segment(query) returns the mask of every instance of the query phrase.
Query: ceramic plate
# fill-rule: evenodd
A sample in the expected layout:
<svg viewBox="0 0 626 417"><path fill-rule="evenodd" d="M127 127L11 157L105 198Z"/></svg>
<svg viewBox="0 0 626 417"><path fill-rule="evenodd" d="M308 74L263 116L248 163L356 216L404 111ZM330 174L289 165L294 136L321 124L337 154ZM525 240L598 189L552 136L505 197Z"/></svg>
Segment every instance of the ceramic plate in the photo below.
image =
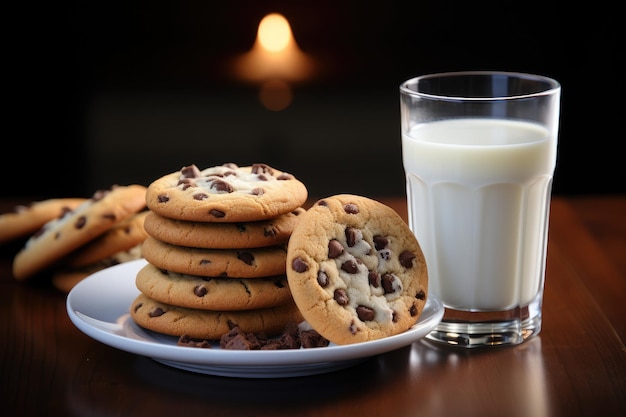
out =
<svg viewBox="0 0 626 417"><path fill-rule="evenodd" d="M131 303L139 293L135 285L135 275L147 262L142 259L120 264L95 273L78 283L68 294L66 305L70 319L82 332L100 342L121 350L151 358L166 365L198 373L245 378L270 378L300 376L324 373L352 366L373 356L407 346L425 336L441 321L444 309L439 299L430 294L419 321L409 330L401 334L373 341L347 345L335 345L331 343L328 347L303 349L266 351L245 351L221 350L217 344L210 348L198 348L177 346L178 338L157 333L142 328L133 321L128 313Z"/></svg>

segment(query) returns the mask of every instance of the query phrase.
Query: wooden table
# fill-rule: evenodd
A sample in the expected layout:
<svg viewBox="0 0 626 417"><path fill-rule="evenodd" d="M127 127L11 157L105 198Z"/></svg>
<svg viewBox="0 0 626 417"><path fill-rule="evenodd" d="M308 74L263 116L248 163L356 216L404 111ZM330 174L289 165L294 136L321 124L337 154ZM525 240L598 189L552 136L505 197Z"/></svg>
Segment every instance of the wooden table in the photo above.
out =
<svg viewBox="0 0 626 417"><path fill-rule="evenodd" d="M626 196L555 197L552 204L542 333L520 346L485 350L456 350L434 346L422 341L373 358L344 370L315 376L278 379L240 379L194 374L168 367L147 358L124 352L95 341L78 330L69 320L65 306L65 296L45 283L18 283L11 275L11 263L16 247L3 247L0 258L0 348L2 409L10 415L117 416L302 416L487 416L625 416L626 409ZM405 199L383 199L406 218ZM5 211L21 201L3 200L0 207Z"/></svg>

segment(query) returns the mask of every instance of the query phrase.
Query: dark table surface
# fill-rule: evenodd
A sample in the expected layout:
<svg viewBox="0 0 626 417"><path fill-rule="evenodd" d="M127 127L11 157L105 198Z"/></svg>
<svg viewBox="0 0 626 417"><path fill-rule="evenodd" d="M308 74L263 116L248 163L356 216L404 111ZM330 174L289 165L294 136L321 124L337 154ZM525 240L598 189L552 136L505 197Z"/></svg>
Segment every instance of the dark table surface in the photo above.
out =
<svg viewBox="0 0 626 417"><path fill-rule="evenodd" d="M144 416L149 417L181 415L242 416L417 416L625 416L626 409L626 195L575 197L556 196L552 202L542 330L540 335L519 346L470 351L442 348L422 341L372 358L344 370L313 376L273 379L244 379L196 374L169 367L150 359L113 348L88 337L72 324L65 308L66 295L55 289L44 279L36 283L20 283L12 277L11 262L17 248L13 244L0 248L0 350L2 407L9 415L118 416ZM405 199L401 197L383 199L406 219ZM28 201L0 199L1 213Z"/></svg>

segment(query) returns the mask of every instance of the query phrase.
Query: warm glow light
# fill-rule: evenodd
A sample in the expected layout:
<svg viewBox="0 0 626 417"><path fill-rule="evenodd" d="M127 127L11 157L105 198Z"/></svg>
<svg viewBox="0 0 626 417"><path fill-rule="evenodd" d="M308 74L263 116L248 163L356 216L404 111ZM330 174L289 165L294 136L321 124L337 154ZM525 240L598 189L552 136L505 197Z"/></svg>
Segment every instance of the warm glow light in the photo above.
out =
<svg viewBox="0 0 626 417"><path fill-rule="evenodd" d="M264 17L259 25L257 34L260 44L266 49L271 52L277 52L285 49L291 40L292 36L291 28L286 18L279 14L274 13Z"/></svg>
<svg viewBox="0 0 626 417"><path fill-rule="evenodd" d="M235 75L242 80L259 84L272 80L277 80L289 83L306 80L312 76L314 65L313 60L299 48L294 37L289 23L285 17L275 12L264 17L259 25L256 40L251 50L237 59L234 64Z"/></svg>

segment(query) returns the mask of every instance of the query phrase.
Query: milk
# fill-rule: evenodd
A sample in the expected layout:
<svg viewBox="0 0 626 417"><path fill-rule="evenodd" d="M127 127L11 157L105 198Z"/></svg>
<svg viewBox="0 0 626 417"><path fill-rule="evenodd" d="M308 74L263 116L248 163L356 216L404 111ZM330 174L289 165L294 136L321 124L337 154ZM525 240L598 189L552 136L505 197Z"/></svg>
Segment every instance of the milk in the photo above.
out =
<svg viewBox="0 0 626 417"><path fill-rule="evenodd" d="M556 149L556 138L540 125L510 120L484 119L454 119L416 125L402 137L403 159L407 181L407 196L410 200L409 223L424 250L430 279L429 290L439 295L447 308L471 311L499 311L527 305L539 294L543 285L550 196Z"/></svg>

